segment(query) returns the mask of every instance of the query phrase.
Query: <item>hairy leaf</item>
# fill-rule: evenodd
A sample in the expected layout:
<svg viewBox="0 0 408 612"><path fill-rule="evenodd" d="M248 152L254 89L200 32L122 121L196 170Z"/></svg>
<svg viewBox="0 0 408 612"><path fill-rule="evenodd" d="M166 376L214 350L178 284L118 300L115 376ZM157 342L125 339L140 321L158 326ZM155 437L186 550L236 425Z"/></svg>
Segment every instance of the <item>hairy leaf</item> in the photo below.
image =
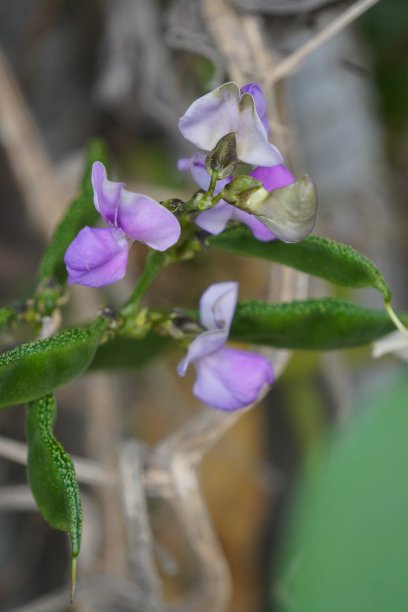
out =
<svg viewBox="0 0 408 612"><path fill-rule="evenodd" d="M312 299L280 304L268 304L254 301L242 302L238 304L232 326L230 338L238 341L283 348L300 349L329 350L360 346L371 342L393 331L395 327L385 311L364 308L343 300L326 298L322 299ZM408 323L408 314L401 317L404 323Z"/></svg>
<svg viewBox="0 0 408 612"><path fill-rule="evenodd" d="M94 355L102 334L108 324L107 319L100 317L87 326L67 329L51 337L23 344L0 355L0 408L17 404L28 402L43 396L80 375L88 366Z"/></svg>
<svg viewBox="0 0 408 612"><path fill-rule="evenodd" d="M53 434L53 428L56 416L56 403L53 395L48 395L29 404L26 422L26 432L28 448L27 476L34 498L43 517L52 528L68 533L71 539L73 587L75 582L75 561L79 554L81 541L82 525L82 512L80 496L73 463L69 455L65 451Z"/></svg>
<svg viewBox="0 0 408 612"><path fill-rule="evenodd" d="M258 241L246 227L240 226L227 230L216 236L211 236L207 239L210 246L243 255L258 257L283 264L309 274L323 278L333 283L351 288L370 287L377 289L384 295L385 300L389 301L391 293L387 284L381 273L369 259L350 246L321 237L311 236L295 244L288 244L278 240L267 242Z"/></svg>

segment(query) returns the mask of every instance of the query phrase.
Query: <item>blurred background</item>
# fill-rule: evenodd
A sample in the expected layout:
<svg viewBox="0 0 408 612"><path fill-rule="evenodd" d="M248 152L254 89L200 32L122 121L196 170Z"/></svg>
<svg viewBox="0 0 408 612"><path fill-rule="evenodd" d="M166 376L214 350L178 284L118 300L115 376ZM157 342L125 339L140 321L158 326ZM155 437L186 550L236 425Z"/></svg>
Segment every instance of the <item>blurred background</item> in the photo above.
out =
<svg viewBox="0 0 408 612"><path fill-rule="evenodd" d="M106 140L111 152L113 178L126 180L129 188L159 199L189 196L195 186L176 170L177 159L194 151L178 132L177 120L193 99L230 78L261 81L271 104L272 140L280 145L295 173L310 172L318 187L320 208L316 233L350 244L369 256L387 277L397 308L408 310L407 260L408 256L408 12L404 0L381 0L362 17L318 48L273 89L268 79L278 62L319 34L354 3L329 0L98 0L0 0L0 290L1 306L31 295L40 254L79 183L87 141L96 135ZM198 476L214 527L231 572L232 600L210 609L237 612L292 610L316 612L404 611L408 606L408 443L408 395L406 365L391 357L372 360L369 347L325 354L297 352L263 403L244 415L203 459ZM38 513L28 492L20 442L24 442L24 407L2 412L0 420L0 610L20 611L93 610L200 610L183 601L198 581L193 549L170 503L150 498L148 507L154 538L155 565L167 607L153 608L139 603L129 584L138 585L137 565L128 561L132 554L120 493L112 486L83 484L84 540L79 565L79 591L74 606L68 605L69 549L65 535L49 529ZM141 368L111 373L97 372L59 391L58 437L70 453L95 460L109 473L116 473L122 442L130 437L152 447L201 410L191 393L192 377L179 381L174 371L181 354L171 352ZM263 262L208 252L168 269L148 294L151 305L192 307L209 283L233 278L240 281L240 298L270 299L270 268ZM126 298L144 261L145 248L134 248L126 279L103 292L74 286L64 310L66 325L91 317L102 304L118 305ZM313 280L308 287L310 296L339 295L379 308L382 300L369 290L347 293ZM238 70L236 54L252 59ZM114 586L108 594L102 584L106 576ZM1 348L9 347L13 339L5 337Z"/></svg>

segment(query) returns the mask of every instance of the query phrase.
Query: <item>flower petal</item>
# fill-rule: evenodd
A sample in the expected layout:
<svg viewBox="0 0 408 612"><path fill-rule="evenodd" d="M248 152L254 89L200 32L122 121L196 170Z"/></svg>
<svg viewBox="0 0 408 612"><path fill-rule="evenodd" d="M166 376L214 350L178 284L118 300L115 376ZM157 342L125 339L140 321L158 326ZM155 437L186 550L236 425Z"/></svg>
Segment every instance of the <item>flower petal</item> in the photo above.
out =
<svg viewBox="0 0 408 612"><path fill-rule="evenodd" d="M264 166L273 166L282 163L283 158L277 147L272 144L268 141L267 133L256 111L253 97L250 94L244 93L241 98L238 128L236 131L237 153L240 160L252 164Z"/></svg>
<svg viewBox="0 0 408 612"><path fill-rule="evenodd" d="M195 222L200 228L215 236L224 230L228 222L234 214L234 207L221 200L216 206L201 213L196 217Z"/></svg>
<svg viewBox="0 0 408 612"><path fill-rule="evenodd" d="M140 194L130 192L122 188L121 196L117 216L117 225L130 237L146 244L152 248L163 252L178 241L181 230L180 225L176 217L168 210L150 197Z"/></svg>
<svg viewBox="0 0 408 612"><path fill-rule="evenodd" d="M202 190L207 191L210 184L210 177L206 169L205 165L206 153L202 152L197 152L189 158L182 158L178 160L177 165L178 169L182 171L190 171L194 181ZM218 181L215 188L214 193L216 195L220 192L231 179L231 177L226 178Z"/></svg>
<svg viewBox="0 0 408 612"><path fill-rule="evenodd" d="M211 150L223 136L228 133L236 131L238 124L240 91L238 85L233 82L229 82L222 85L213 91L199 98L188 108L186 112L179 120L179 128L184 137L198 147L205 150Z"/></svg>
<svg viewBox="0 0 408 612"><path fill-rule="evenodd" d="M256 111L264 127L266 134L268 135L270 130L269 125L267 113L267 103L262 89L260 85L256 82L249 83L240 89L242 93L248 93L253 96Z"/></svg>
<svg viewBox="0 0 408 612"><path fill-rule="evenodd" d="M196 362L197 376L193 389L194 395L207 404L217 409L228 411L236 410L249 405L257 400L264 386L273 384L274 377L272 365L266 358L258 354L245 351L227 348L223 348Z"/></svg>
<svg viewBox="0 0 408 612"><path fill-rule="evenodd" d="M276 236L254 215L244 211L235 207L232 207L234 210L231 218L245 225L249 228L256 239L260 241L267 242L276 239Z"/></svg>
<svg viewBox="0 0 408 612"><path fill-rule="evenodd" d="M112 225L116 225L116 215L120 196L124 183L114 182L108 180L106 170L104 166L101 162L98 161L93 164L92 168L91 179L94 192L94 204L96 209L101 215L106 222Z"/></svg>
<svg viewBox="0 0 408 612"><path fill-rule="evenodd" d="M95 287L102 287L117 282L124 277L127 263L129 244L122 232L112 228L95 229L85 226L78 234L67 249L64 259L67 268L69 285L80 284Z"/></svg>
<svg viewBox="0 0 408 612"><path fill-rule="evenodd" d="M234 315L238 294L238 282L220 282L210 285L202 295L200 301L200 320L203 326L210 330L213 329L221 329L226 330L227 336Z"/></svg>
<svg viewBox="0 0 408 612"><path fill-rule="evenodd" d="M284 164L280 164L270 167L257 166L250 175L262 182L263 187L269 192L296 182L296 178Z"/></svg>
<svg viewBox="0 0 408 612"><path fill-rule="evenodd" d="M283 241L290 243L298 242L310 234L313 229L317 212L317 196L316 189L310 177L304 176L295 183L268 193L262 188L249 197L245 204L245 209L255 215L275 236Z"/></svg>
<svg viewBox="0 0 408 612"><path fill-rule="evenodd" d="M189 347L186 356L178 363L177 371L180 376L184 376L190 363L200 359L204 358L208 355L217 351L224 345L228 335L228 330L218 329L214 329L202 333L196 337Z"/></svg>

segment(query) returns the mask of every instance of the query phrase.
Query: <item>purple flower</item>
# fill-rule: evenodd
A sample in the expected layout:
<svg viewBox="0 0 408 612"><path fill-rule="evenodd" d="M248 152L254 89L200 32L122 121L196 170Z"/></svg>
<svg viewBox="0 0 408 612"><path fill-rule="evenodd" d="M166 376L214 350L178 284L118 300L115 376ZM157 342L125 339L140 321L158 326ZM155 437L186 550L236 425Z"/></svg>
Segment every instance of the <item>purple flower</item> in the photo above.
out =
<svg viewBox="0 0 408 612"><path fill-rule="evenodd" d="M268 126L266 114L266 103L260 86L255 83L251 83L240 89L236 83L230 82L222 85L215 90L197 99L179 120L179 128L184 137L199 148L208 151L212 150L222 137L231 132L235 132L238 158L244 162L268 167L282 163L283 159L277 147L268 141Z"/></svg>
<svg viewBox="0 0 408 612"><path fill-rule="evenodd" d="M125 189L123 183L108 181L104 165L100 162L94 162L92 169L92 184L94 192L94 204L104 221L111 227L96 229L85 226L78 234L67 249L64 259L68 273L68 283L99 287L105 286L121 280L125 274L129 249L133 241L137 240L146 244L155 250L164 251L177 242L180 235L180 224L173 214L154 200L144 195L130 192Z"/></svg>
<svg viewBox="0 0 408 612"><path fill-rule="evenodd" d="M256 238L261 241L269 241L275 238L274 234L260 221L253 215L221 200L216 206L201 213L196 217L195 221L198 226L208 232L216 235L223 231L230 220L235 220L248 226ZM258 166L250 175L261 181L266 191L272 191L295 182L295 178L286 166L281 164L270 167L264 167ZM206 154L202 152L197 152L190 158L183 158L178 161L178 170L190 170L193 180L204 190L208 190L210 179L205 167L205 160ZM216 183L215 195L219 193L232 178L232 176Z"/></svg>
<svg viewBox="0 0 408 612"><path fill-rule="evenodd" d="M251 352L228 348L224 347L232 321L237 301L238 287L237 282L222 282L211 285L203 294L200 301L200 322L207 330L197 336L191 344L185 357L179 364L178 369L179 375L184 376L190 363L194 363L197 372L197 376L193 389L194 395L203 402L217 409L231 411L247 406L256 401L264 387L273 383L274 378L272 366L266 358Z"/></svg>

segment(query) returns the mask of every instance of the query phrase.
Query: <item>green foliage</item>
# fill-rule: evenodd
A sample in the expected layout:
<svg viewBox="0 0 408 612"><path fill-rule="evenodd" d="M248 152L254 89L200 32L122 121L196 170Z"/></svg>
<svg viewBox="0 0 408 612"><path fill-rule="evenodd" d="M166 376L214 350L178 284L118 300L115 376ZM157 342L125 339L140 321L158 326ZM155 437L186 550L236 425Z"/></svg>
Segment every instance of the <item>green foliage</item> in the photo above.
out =
<svg viewBox="0 0 408 612"><path fill-rule="evenodd" d="M91 183L91 174L92 164L96 161L100 161L106 165L107 163L107 150L104 144L100 141L95 140L90 143L87 157L87 161L82 183L80 194L72 202L61 222L56 229L53 237L49 245L44 254L39 267L38 278L39 282L43 282L49 279L54 279L61 283L65 282L67 275L65 265L63 260L66 250L76 235L84 226L94 224L98 217L98 213L95 208L93 202L93 191Z"/></svg>
<svg viewBox="0 0 408 612"><path fill-rule="evenodd" d="M17 314L15 310L9 307L2 307L4 308L0 308L0 333L7 328L11 321L15 318L16 314Z"/></svg>
<svg viewBox="0 0 408 612"><path fill-rule="evenodd" d="M73 571L73 582L75 579L75 559L79 556L82 528L82 510L79 489L72 460L52 433L56 415L56 403L53 395L48 395L29 404L26 422L26 432L28 448L27 476L34 497L41 514L47 523L53 528L68 533L71 539Z"/></svg>
<svg viewBox="0 0 408 612"><path fill-rule="evenodd" d="M311 236L298 243L288 244L278 240L267 242L258 241L246 227L240 226L226 230L217 236L208 237L208 245L242 255L258 257L286 265L306 273L323 278L333 283L351 288L370 287L378 289L384 296L385 301L390 299L390 290L380 272L369 259L350 246L317 236Z"/></svg>
<svg viewBox="0 0 408 612"><path fill-rule="evenodd" d="M284 348L299 349L328 350L354 347L371 342L395 330L395 326L384 311L362 308L344 300L322 298L279 304L270 304L254 301L242 302L238 304L232 326L230 338L238 341ZM403 316L402 321L406 323L408 316Z"/></svg>
<svg viewBox="0 0 408 612"><path fill-rule="evenodd" d="M144 366L149 360L155 357L172 344L171 338L164 336L160 336L154 333L149 333L145 338L139 339L121 337L117 337L101 345L97 350L94 358L89 367L90 370L108 369L112 370L114 369L137 368Z"/></svg>
<svg viewBox="0 0 408 612"><path fill-rule="evenodd" d="M353 419L348 430L340 432L310 463L295 501L279 572L279 586L275 583L270 591L277 596L280 605L270 608L282 612L371 612L402 611L407 608L408 594L408 484L406 474L408 462L407 432L408 428L408 381L405 374L386 388L376 386L357 408L357 418Z"/></svg>
<svg viewBox="0 0 408 612"><path fill-rule="evenodd" d="M43 396L80 375L88 366L94 355L102 334L108 324L107 319L100 317L87 326L67 329L51 337L23 344L0 355L0 408L31 401Z"/></svg>

